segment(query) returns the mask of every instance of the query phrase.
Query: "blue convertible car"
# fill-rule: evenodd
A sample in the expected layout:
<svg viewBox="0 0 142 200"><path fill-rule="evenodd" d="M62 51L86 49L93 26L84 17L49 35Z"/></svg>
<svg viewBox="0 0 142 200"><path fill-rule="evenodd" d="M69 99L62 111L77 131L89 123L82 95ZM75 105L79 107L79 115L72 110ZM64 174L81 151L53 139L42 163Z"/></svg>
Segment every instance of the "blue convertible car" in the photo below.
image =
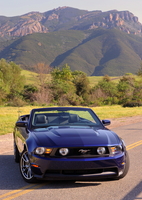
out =
<svg viewBox="0 0 142 200"><path fill-rule="evenodd" d="M15 161L19 162L21 174L25 181L30 182L34 182L39 179L50 180L97 180L103 178L119 179L124 177L127 173L129 168L129 159L124 142L119 136L105 127L110 124L110 120L100 120L94 112L90 108L72 107L51 107L45 108L33 109L29 115L20 116L15 126L13 134L14 138L14 153Z"/></svg>

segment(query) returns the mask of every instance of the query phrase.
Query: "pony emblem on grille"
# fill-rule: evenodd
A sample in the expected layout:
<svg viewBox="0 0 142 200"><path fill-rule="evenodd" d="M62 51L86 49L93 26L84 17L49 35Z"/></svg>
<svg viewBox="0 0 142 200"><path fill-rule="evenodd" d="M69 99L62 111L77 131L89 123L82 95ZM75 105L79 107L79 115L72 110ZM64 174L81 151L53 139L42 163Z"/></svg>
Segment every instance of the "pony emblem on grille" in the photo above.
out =
<svg viewBox="0 0 142 200"><path fill-rule="evenodd" d="M90 152L90 149L81 149L77 152L80 152L82 154L87 154L85 153Z"/></svg>

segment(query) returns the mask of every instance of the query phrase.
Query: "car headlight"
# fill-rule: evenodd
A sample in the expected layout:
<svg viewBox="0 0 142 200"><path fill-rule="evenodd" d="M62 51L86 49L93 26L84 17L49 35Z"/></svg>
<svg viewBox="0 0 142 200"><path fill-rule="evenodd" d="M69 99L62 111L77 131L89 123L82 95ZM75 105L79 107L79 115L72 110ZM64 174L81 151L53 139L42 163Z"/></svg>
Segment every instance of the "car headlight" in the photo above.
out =
<svg viewBox="0 0 142 200"><path fill-rule="evenodd" d="M123 148L121 147L123 146L119 145L117 146L113 146L109 148L110 150L110 154L113 155L121 153Z"/></svg>
<svg viewBox="0 0 142 200"><path fill-rule="evenodd" d="M53 151L52 150L51 148L40 147L37 147L35 150L35 153L39 155L48 154L49 154Z"/></svg>
<svg viewBox="0 0 142 200"><path fill-rule="evenodd" d="M104 147L98 147L97 149L97 153L100 155L102 155L106 153L106 148Z"/></svg>
<svg viewBox="0 0 142 200"><path fill-rule="evenodd" d="M126 145L123 139L122 142L122 149L123 151L126 150Z"/></svg>

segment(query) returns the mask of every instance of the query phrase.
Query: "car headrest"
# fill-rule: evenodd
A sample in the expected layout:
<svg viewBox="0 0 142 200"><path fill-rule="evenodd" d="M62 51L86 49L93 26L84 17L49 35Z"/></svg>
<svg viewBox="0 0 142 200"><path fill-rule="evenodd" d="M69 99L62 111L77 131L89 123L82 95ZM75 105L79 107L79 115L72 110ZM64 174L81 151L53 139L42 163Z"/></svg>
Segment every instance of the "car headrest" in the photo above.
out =
<svg viewBox="0 0 142 200"><path fill-rule="evenodd" d="M79 116L75 114L71 114L69 117L69 123L72 123L80 121L79 120Z"/></svg>
<svg viewBox="0 0 142 200"><path fill-rule="evenodd" d="M47 122L46 116L44 115L37 115L36 118L35 123L38 124L46 124Z"/></svg>

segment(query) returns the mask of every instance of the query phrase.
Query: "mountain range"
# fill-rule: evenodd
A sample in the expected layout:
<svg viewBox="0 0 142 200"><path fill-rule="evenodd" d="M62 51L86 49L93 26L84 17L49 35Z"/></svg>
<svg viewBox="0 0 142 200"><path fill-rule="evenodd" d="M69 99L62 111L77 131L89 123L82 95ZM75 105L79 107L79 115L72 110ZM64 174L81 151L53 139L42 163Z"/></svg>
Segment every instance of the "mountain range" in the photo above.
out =
<svg viewBox="0 0 142 200"><path fill-rule="evenodd" d="M80 70L85 72L89 75L103 75L107 74L111 76L122 75L126 73L136 73L140 67L142 56L142 25L138 20L138 18L128 11L119 11L115 10L104 12L98 10L94 11L80 10L75 8L65 7L59 7L59 8L48 11L44 13L33 12L20 16L10 17L0 16L0 58L4 58L9 61L13 61L20 65L24 69L35 71L33 66L40 62L44 62L52 67L60 67L67 63L71 68L73 70Z"/></svg>

